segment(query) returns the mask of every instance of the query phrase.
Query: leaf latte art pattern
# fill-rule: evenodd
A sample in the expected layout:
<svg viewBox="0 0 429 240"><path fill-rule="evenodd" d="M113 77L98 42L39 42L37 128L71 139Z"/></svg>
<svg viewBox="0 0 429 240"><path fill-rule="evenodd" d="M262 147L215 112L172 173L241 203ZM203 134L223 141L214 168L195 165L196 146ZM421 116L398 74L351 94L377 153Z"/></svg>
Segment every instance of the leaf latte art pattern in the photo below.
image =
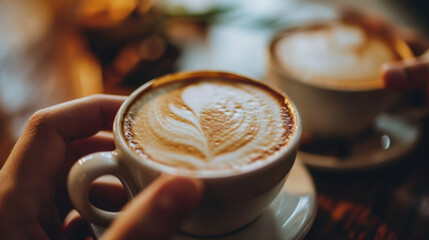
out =
<svg viewBox="0 0 429 240"><path fill-rule="evenodd" d="M139 150L138 153L147 155L151 159L170 165L188 168L217 168L221 166L233 167L260 159L264 159L283 146L288 139L288 124L293 124L288 116L288 108L276 95L253 84L235 83L212 80L208 81L193 82L185 85L175 84L161 88L143 96L134 107L127 118L131 124L131 138Z"/></svg>

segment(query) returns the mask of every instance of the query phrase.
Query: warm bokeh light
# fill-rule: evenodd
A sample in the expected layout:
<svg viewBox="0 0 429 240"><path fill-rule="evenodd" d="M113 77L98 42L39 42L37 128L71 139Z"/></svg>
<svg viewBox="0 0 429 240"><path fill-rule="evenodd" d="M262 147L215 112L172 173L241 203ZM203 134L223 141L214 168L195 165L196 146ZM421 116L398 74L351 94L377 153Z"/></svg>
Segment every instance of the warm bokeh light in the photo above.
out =
<svg viewBox="0 0 429 240"><path fill-rule="evenodd" d="M166 46L164 40L158 36L154 35L145 39L140 43L139 48L139 52L141 59L149 61L157 60L158 59L164 54Z"/></svg>
<svg viewBox="0 0 429 240"><path fill-rule="evenodd" d="M76 14L78 20L82 25L90 27L97 27L108 26L117 24L121 21L128 17L132 11L136 9L138 6L142 6L141 8L147 11L150 7L150 1L142 0L143 3L139 5L140 1L138 0L84 0L86 1L81 1Z"/></svg>

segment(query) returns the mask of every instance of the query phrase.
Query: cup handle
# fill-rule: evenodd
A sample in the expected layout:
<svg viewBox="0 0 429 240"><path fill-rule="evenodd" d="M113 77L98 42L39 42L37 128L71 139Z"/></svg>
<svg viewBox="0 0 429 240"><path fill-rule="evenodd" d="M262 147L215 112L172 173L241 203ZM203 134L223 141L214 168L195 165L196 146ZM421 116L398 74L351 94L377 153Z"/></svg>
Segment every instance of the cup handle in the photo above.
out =
<svg viewBox="0 0 429 240"><path fill-rule="evenodd" d="M118 178L125 188L130 199L136 193L136 189L131 180L131 177L127 170L118 162L118 153L114 151L112 152L99 152L88 155L80 159L74 164L69 172L67 186L70 199L78 212L89 221L100 226L108 226L119 213L120 212L111 212L99 208L90 203L89 198L89 192L91 183L99 177L106 175L112 175Z"/></svg>

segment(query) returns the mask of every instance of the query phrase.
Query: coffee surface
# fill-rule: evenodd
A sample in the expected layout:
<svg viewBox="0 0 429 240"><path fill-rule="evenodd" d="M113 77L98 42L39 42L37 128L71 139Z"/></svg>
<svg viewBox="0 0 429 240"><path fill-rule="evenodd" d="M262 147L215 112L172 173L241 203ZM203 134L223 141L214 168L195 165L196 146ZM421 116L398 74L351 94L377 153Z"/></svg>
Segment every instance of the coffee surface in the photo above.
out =
<svg viewBox="0 0 429 240"><path fill-rule="evenodd" d="M257 161L267 159L287 144L295 129L295 115L291 112L290 103L286 101L283 96L266 87L252 82L224 79L199 79L195 80L178 81L147 89L135 101L124 118L123 127L124 135L130 147L142 157L171 166L190 169L236 169L243 165Z"/></svg>
<svg viewBox="0 0 429 240"><path fill-rule="evenodd" d="M279 63L289 73L299 80L321 84L325 83L329 85L334 82L348 82L348 83L379 80L380 68L383 63L389 62L398 59L398 55L393 48L391 43L382 36L367 31L359 25L339 21L317 27L304 29L293 31L285 36L276 43L275 50Z"/></svg>

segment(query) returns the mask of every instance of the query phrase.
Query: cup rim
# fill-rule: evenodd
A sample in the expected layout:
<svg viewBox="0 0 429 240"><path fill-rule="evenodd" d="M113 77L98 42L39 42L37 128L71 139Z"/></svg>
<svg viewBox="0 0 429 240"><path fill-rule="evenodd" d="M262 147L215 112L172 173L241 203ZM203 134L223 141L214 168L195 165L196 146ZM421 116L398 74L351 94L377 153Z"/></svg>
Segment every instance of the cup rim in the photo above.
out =
<svg viewBox="0 0 429 240"><path fill-rule="evenodd" d="M382 81L378 78L373 80L357 81L336 81L332 83L326 83L326 81L310 81L300 80L300 78L288 73L288 70L280 64L278 54L275 53L275 47L278 41L284 37L294 32L302 30L334 23L342 20L337 17L332 19L316 22L306 23L302 25L283 28L277 31L271 38L268 44L268 49L267 47L269 64L271 68L283 77L290 79L298 83L312 87L317 88L334 91L358 92L363 91L375 91L384 89L385 87ZM399 55L400 59L404 60L409 59L414 57L412 50L404 40L400 39L397 35L393 35L391 40L395 53Z"/></svg>
<svg viewBox="0 0 429 240"><path fill-rule="evenodd" d="M153 79L136 89L125 101L119 109L114 121L113 131L116 148L120 155L125 154L125 156L120 156L121 161L132 161L151 169L159 172L174 175L190 177L202 179L215 179L229 177L237 177L245 174L249 174L257 172L268 167L281 159L285 158L294 151L298 149L299 142L302 130L302 124L301 117L295 105L287 95L277 90L266 84L248 77L243 76L232 73L220 71L213 71L201 70L199 71L186 71L169 74ZM216 77L250 81L267 88L283 96L291 111L294 118L295 125L295 129L291 135L287 144L275 153L263 161L256 161L245 165L239 169L203 170L189 170L166 165L140 156L129 147L123 133L123 120L129 108L145 89L151 86L156 86L177 80L193 78L201 78L203 77Z"/></svg>

